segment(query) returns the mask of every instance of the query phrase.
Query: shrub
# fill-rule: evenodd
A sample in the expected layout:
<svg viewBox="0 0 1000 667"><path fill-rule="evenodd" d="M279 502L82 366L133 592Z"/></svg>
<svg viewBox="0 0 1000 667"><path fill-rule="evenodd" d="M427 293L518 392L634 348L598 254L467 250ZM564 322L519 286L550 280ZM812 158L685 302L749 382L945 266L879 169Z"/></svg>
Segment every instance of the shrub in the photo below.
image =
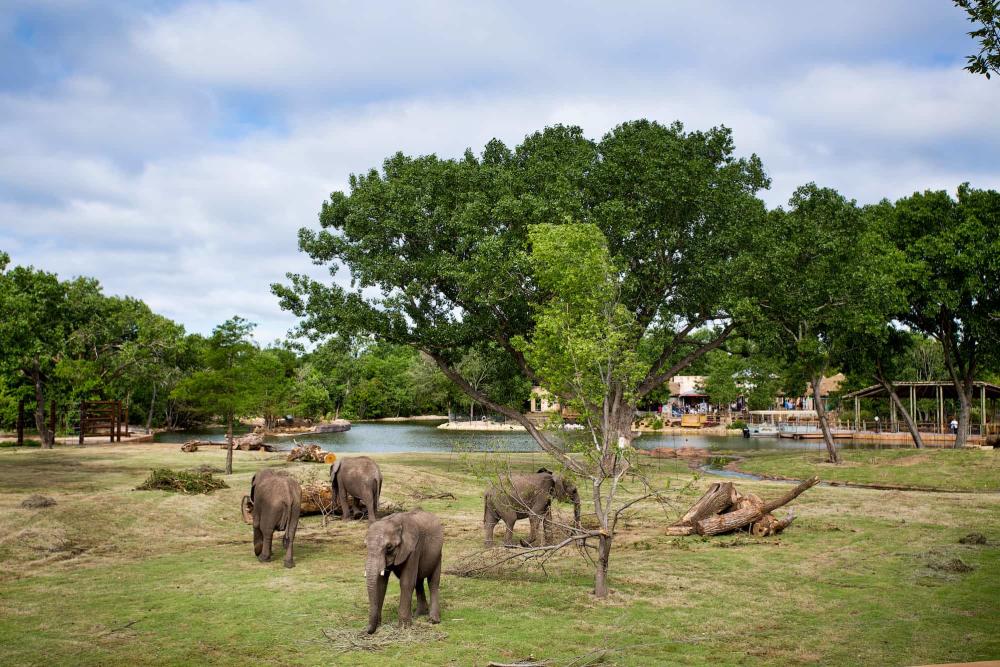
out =
<svg viewBox="0 0 1000 667"><path fill-rule="evenodd" d="M742 430L748 425L744 421L740 420L735 420L731 422L728 428L733 429L737 429Z"/></svg>
<svg viewBox="0 0 1000 667"><path fill-rule="evenodd" d="M215 478L211 473L203 472L175 471L170 469L154 469L144 483L135 489L140 490L160 490L190 494L207 494L218 489L229 488L225 481Z"/></svg>
<svg viewBox="0 0 1000 667"><path fill-rule="evenodd" d="M662 420L658 417L653 419L651 424L651 428L655 430L659 430L663 428L663 424Z"/></svg>

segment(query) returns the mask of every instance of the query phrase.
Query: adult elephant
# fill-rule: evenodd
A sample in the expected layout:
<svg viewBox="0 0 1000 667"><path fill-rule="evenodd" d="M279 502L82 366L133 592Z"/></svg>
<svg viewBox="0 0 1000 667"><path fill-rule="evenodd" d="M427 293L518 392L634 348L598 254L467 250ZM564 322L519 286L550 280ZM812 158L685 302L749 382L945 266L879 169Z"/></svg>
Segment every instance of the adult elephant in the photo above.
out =
<svg viewBox="0 0 1000 667"><path fill-rule="evenodd" d="M369 524L376 521L380 494L383 478L380 470L375 461L367 457L360 456L340 459L331 465L330 474L333 503L337 503L342 512L342 518L346 521L353 517L354 505L351 501L351 497L364 506L367 512Z"/></svg>
<svg viewBox="0 0 1000 667"><path fill-rule="evenodd" d="M373 634L381 623L381 613L390 574L396 574L400 582L399 620L402 628L411 625L411 607L414 591L417 597L417 615L428 614L432 623L440 623L439 592L443 538L443 530L440 520L432 513L418 509L403 513L395 513L369 525L366 538L367 555L365 573L369 602L369 618L367 633ZM430 598L429 606L423 589L426 580Z"/></svg>
<svg viewBox="0 0 1000 667"><path fill-rule="evenodd" d="M500 485L489 488L484 495L484 520L485 546L492 546L494 542L494 528L501 518L506 526L505 545L513 545L513 531L515 522L520 519L528 518L531 526L530 543L537 546L537 524L542 521L545 544L551 543L551 503L553 499L574 503L574 525L580 527L580 499L576 486L567 478L543 468L535 473L514 475L503 480Z"/></svg>
<svg viewBox="0 0 1000 667"><path fill-rule="evenodd" d="M272 539L274 531L284 531L283 546L285 550L284 566L288 568L294 567L293 545L301 508L301 487L297 480L285 474L279 474L269 468L256 472L251 481L250 495L243 497L242 508L244 520L253 525L254 553L262 563L270 561L272 553Z"/></svg>

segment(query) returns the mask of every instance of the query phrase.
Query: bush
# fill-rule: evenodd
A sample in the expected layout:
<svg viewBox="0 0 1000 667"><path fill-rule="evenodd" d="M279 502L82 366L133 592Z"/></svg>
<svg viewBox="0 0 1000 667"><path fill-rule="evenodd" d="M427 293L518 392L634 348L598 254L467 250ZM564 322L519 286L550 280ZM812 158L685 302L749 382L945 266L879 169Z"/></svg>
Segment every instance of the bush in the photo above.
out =
<svg viewBox="0 0 1000 667"><path fill-rule="evenodd" d="M735 420L731 422L728 428L731 429L737 429L741 430L746 428L747 424L741 420Z"/></svg>
<svg viewBox="0 0 1000 667"><path fill-rule="evenodd" d="M190 494L207 494L218 489L229 488L225 481L215 478L211 473L200 472L177 471L165 469L154 469L144 483L136 488L136 490L160 490Z"/></svg>
<svg viewBox="0 0 1000 667"><path fill-rule="evenodd" d="M651 423L651 428L655 430L659 430L663 428L663 422L659 417L655 417Z"/></svg>

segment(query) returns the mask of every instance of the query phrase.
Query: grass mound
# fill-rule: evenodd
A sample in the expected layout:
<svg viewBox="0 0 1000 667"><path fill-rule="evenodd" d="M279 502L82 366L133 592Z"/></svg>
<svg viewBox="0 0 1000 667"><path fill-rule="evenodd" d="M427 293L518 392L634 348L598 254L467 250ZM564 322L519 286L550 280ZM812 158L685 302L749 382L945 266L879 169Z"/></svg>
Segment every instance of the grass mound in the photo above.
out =
<svg viewBox="0 0 1000 667"><path fill-rule="evenodd" d="M167 468L154 469L144 483L136 488L136 490L160 490L190 494L207 494L218 489L229 488L225 481L216 478L209 472L176 471Z"/></svg>
<svg viewBox="0 0 1000 667"><path fill-rule="evenodd" d="M976 532L972 532L959 539L959 543L969 545L985 545L988 543L987 539L983 534Z"/></svg>
<svg viewBox="0 0 1000 667"><path fill-rule="evenodd" d="M21 502L20 506L26 509L43 508L53 506L57 504L55 500L49 497L37 494L33 494Z"/></svg>

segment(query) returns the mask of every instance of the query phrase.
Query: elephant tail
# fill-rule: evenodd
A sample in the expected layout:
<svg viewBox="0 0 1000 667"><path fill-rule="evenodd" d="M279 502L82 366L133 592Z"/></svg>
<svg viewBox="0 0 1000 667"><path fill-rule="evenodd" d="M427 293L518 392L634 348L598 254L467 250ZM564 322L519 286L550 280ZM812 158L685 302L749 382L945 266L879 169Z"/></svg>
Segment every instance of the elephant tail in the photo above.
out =
<svg viewBox="0 0 1000 667"><path fill-rule="evenodd" d="M381 491L382 483L381 477L377 477L373 479L372 484L373 501L374 507L372 511L376 520L379 516L377 515Z"/></svg>

